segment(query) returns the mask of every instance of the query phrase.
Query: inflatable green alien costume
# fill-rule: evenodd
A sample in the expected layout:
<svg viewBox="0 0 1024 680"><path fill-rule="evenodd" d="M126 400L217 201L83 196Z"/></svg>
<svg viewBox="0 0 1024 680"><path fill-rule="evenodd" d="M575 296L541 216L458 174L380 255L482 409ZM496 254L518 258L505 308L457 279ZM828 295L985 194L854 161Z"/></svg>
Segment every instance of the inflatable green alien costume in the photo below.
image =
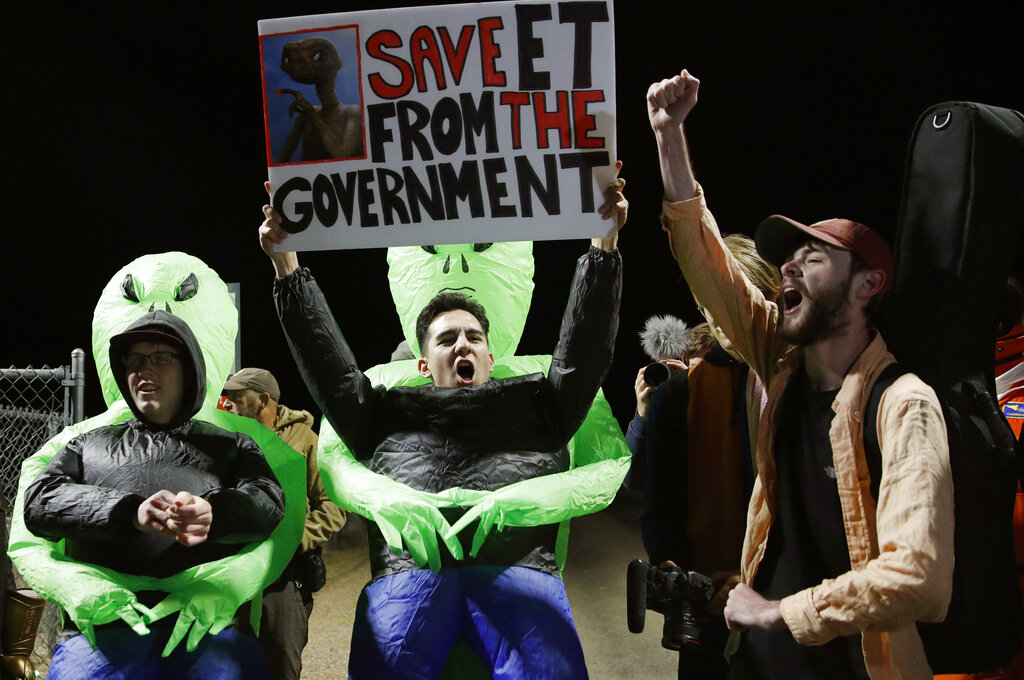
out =
<svg viewBox="0 0 1024 680"><path fill-rule="evenodd" d="M334 501L376 523L391 549L399 553L407 548L416 563L438 570L442 564L438 535L457 559L464 553L457 533L479 519L469 555L476 557L492 529L558 524L555 560L560 571L565 567L570 518L604 509L613 499L629 466L630 455L621 431L602 393L598 392L586 419L569 444L570 470L516 482L494 491L451 488L435 494L414 490L371 471L351 454L326 420L322 421L319 458L324 485ZM492 321L487 343L495 358L494 379L546 372L551 356L515 356L532 298L534 265L531 242L391 248L388 252L390 285L404 334L413 356L419 356L415 328L418 312L439 292L462 292L480 301ZM365 372L372 382L387 387L428 384L429 380L419 374L415 358L376 366ZM452 651L442 678L491 677L470 646L461 641ZM462 506L471 508L450 528L438 522L437 510Z"/></svg>
<svg viewBox="0 0 1024 680"><path fill-rule="evenodd" d="M300 539L304 519L305 461L270 431L251 419L234 416L215 407L232 362L238 317L224 281L201 261L182 252L142 256L117 272L106 285L95 308L93 324L93 354L108 411L63 430L23 464L11 531L9 554L23 577L42 597L59 605L94 646L96 626L121 619L140 635L149 634L148 625L178 611L177 620L163 654L167 656L187 637L186 648L192 652L206 633L217 634L227 626L242 603L261 596L263 588L282 572ZM185 321L198 338L206 363L206 399L196 418L230 431L247 433L258 443L286 494L285 517L267 540L246 545L233 556L197 565L164 579L125 574L91 564L74 562L65 556L61 544L39 538L26 529L23 517L24 490L67 442L79 434L133 417L116 384L109 361L109 339L154 307L168 310ZM161 591L168 595L151 609L139 603L135 593L142 591Z"/></svg>
<svg viewBox="0 0 1024 680"><path fill-rule="evenodd" d="M569 518L601 510L612 501L629 466L630 454L623 435L603 394L599 392L584 423L570 442L571 470L519 482L491 492L452 488L438 495L416 492L370 471L357 462L325 419L322 423L318 457L325 487L334 502L377 523L394 551L408 549L418 564L439 568L440 554L432 513L420 512L423 501L436 508L473 505L462 518L440 537L454 552L458 550L458 532L479 518L471 554L476 555L492 528L561 523L556 558L560 569L565 567ZM487 342L495 358L494 379L547 371L550 355L512 356L522 335L532 295L534 265L531 242L389 248L388 255L390 285L406 341L415 357L420 355L415 332L416 316L429 300L440 291L462 292L482 303L492 323ZM375 366L365 372L373 383L389 386L429 384L417 371L416 359L408 359ZM476 503L482 496L488 496L486 503Z"/></svg>

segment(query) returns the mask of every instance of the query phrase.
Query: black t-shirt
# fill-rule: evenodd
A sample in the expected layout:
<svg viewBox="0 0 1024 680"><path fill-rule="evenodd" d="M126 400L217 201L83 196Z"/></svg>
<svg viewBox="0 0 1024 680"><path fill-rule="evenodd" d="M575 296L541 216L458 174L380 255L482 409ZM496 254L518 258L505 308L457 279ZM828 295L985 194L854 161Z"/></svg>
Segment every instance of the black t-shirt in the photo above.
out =
<svg viewBox="0 0 1024 680"><path fill-rule="evenodd" d="M753 585L754 589L769 600L778 600L849 571L851 567L838 492L829 431L834 417L832 404L839 390L820 392L811 391L805 372L800 371L786 391L781 408L775 446L775 459L777 471L777 514L771 528L765 553ZM762 678L766 680L808 678L828 678L836 680L867 680L860 635L841 636L820 647L797 644L787 627L776 631L748 631L743 636L740 650L734 658L730 674L731 679Z"/></svg>

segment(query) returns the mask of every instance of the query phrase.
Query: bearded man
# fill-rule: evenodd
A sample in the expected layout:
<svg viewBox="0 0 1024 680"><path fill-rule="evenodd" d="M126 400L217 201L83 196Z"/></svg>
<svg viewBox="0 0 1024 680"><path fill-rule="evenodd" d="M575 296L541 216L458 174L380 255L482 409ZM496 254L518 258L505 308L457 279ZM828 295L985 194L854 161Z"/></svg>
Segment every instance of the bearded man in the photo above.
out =
<svg viewBox="0 0 1024 680"><path fill-rule="evenodd" d="M910 372L898 377L881 395L876 422L864 422L873 384L894 359L869 319L892 280L892 256L886 243L871 229L847 219L831 219L808 226L782 216L770 216L756 231L758 254L782 269L780 300L768 300L744 275L725 245L692 170L682 124L697 100L698 80L685 71L652 85L647 93L649 118L657 140L665 192L662 221L676 259L695 297L706 307L739 354L761 378L769 395L758 425L756 453L758 476L750 501L741 564L741 584L731 591L724 613L734 639L743 632L730 666L729 678L816 678L927 679L932 677L914 622L943 619L952 589L953 543L953 498L945 425L935 392ZM865 453L864 432L876 428L882 460L882 477L872 481Z"/></svg>

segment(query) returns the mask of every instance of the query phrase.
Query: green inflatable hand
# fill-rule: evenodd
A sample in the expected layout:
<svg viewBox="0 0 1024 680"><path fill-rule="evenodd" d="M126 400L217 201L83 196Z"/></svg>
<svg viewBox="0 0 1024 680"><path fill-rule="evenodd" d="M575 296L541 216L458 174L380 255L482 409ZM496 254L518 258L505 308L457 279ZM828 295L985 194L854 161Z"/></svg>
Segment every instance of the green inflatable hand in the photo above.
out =
<svg viewBox="0 0 1024 680"><path fill-rule="evenodd" d="M601 510L611 503L619 486L629 467L629 458L620 458L596 463L557 474L520 481L460 504L470 508L451 528L450 536L455 536L473 522L479 520L470 554L475 558L494 525L500 532L507 526L529 527L559 522Z"/></svg>
<svg viewBox="0 0 1024 680"><path fill-rule="evenodd" d="M419 491L371 471L354 459L333 430L326 426L326 420L321 429L318 459L325 488L329 496L345 508L377 523L389 546L398 553L405 547L419 566L429 565L432 570L438 571L441 565L438 541L439 536L455 559L463 559L463 551L457 537L449 536L451 527L438 508L449 504L437 495Z"/></svg>

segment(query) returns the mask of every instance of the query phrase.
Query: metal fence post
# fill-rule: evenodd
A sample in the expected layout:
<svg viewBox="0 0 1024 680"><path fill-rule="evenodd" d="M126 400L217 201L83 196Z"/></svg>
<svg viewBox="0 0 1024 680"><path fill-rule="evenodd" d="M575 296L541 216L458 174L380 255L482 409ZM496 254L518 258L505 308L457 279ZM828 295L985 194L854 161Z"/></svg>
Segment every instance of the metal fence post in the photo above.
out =
<svg viewBox="0 0 1024 680"><path fill-rule="evenodd" d="M64 382L65 386L70 388L71 402L71 424L81 422L84 418L85 363L86 359L85 352L80 348L75 348L71 354L71 366L69 379Z"/></svg>

